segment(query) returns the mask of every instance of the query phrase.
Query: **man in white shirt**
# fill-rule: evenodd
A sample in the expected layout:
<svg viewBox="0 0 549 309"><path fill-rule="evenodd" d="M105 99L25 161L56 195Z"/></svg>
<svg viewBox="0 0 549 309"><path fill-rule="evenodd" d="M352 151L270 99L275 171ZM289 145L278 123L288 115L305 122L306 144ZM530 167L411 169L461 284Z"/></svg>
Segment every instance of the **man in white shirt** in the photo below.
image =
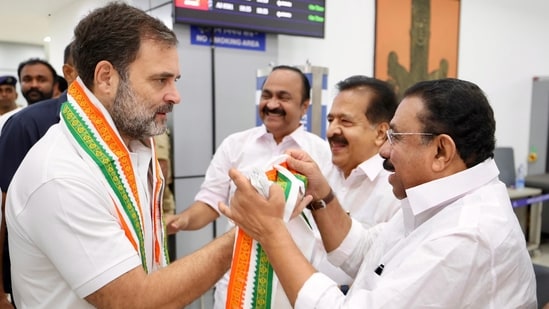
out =
<svg viewBox="0 0 549 309"><path fill-rule="evenodd" d="M292 242L279 213L284 206L280 200L281 190L278 186L271 186L268 200L257 194L244 175L233 169L230 173L238 188L229 207L220 204L221 211L260 242L275 270L292 304L299 308L536 308L536 285L532 264L519 223L512 209L505 185L498 178L499 172L493 159L495 143L495 123L493 111L481 89L472 83L454 78L420 82L407 90L390 124L387 141L380 150L385 169L392 172L389 179L396 197L402 200L402 209L390 220L367 230L355 220L346 215L318 167L306 154L298 150L290 152L289 166L307 176L309 181L307 196L300 207L311 200L325 202L326 206L313 212L331 262L343 269L355 279L347 295L343 295L334 282L314 269Z"/></svg>
<svg viewBox="0 0 549 309"><path fill-rule="evenodd" d="M378 152L387 139L386 132L389 128L389 123L398 105L396 94L388 83L370 77L358 75L349 77L337 84L338 93L335 97L330 111L327 116L329 125L327 132L327 138L330 145L334 167L328 172L327 178L338 199L350 216L356 219L366 227L370 227L378 223L388 221L399 209L399 203L392 193L392 188L388 182L389 172L384 170L382 165L383 161Z"/></svg>
<svg viewBox="0 0 549 309"><path fill-rule="evenodd" d="M219 217L219 211L217 207L220 202L227 203L235 188L230 179L228 173L231 168L236 168L245 173L249 173L255 168L262 168L274 158L284 154L287 149L302 149L308 152L320 166L327 167L331 165L330 152L327 142L318 136L305 130L300 120L306 113L310 103L310 85L308 79L298 68L282 65L273 68L263 85L258 110L264 125L232 134L223 141L218 148L206 172L205 179L201 186L200 190L195 197L195 202L168 222L168 231L173 232L180 230L195 230L201 228ZM225 307L227 275L217 285L215 296L215 308ZM307 235L294 230L293 237L307 245L314 243L314 237L312 233Z"/></svg>
<svg viewBox="0 0 549 309"><path fill-rule="evenodd" d="M326 177L341 204L349 215L360 222L366 228L388 220L400 209L400 202L394 197L391 186L388 181L389 172L383 169L383 160L379 155L379 151L387 138L386 132L389 128L389 123L394 114L398 104L397 98L392 86L385 82L371 77L356 75L341 81L336 85L338 92L333 101L330 111L327 116L329 124L327 131L327 138L331 149L333 166L329 171ZM312 264L317 266L318 270L328 275L340 285L350 285L353 280L342 271L334 267L326 259L323 253L320 258L315 259ZM318 243L322 249L322 242L319 236ZM317 259L323 261L317 264Z"/></svg>
<svg viewBox="0 0 549 309"><path fill-rule="evenodd" d="M237 168L244 172L249 172L257 167L261 168L273 158L283 154L288 149L296 148L306 150L321 164L330 162L330 153L327 142L316 135L306 131L300 121L307 111L310 103L310 85L306 76L297 68L289 66L281 65L273 68L263 85L258 109L263 125L229 135L222 142L216 151L206 172L205 179L193 203L185 210L168 221L168 231L173 233L182 230L198 230L219 217L218 203L222 201L227 203L229 199L229 194L234 188L228 175L229 168Z"/></svg>
<svg viewBox="0 0 549 309"><path fill-rule="evenodd" d="M78 76L68 89L66 102L61 105L60 122L51 126L47 132L27 153L10 183L6 198L6 213L14 295L17 308L182 308L206 292L230 267L235 232L226 233L201 249L168 265L161 206L163 178L160 166L157 160L152 137L166 131L167 115L180 100L176 85L180 75L176 34L161 21L136 8L121 2L113 2L92 11L75 26L71 51Z"/></svg>

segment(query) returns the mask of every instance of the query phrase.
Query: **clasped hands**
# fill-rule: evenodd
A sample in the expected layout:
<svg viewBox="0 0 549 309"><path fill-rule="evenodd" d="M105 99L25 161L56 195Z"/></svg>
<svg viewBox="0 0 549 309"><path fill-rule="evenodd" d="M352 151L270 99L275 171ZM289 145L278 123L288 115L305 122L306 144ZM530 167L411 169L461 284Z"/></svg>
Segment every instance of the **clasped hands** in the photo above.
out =
<svg viewBox="0 0 549 309"><path fill-rule="evenodd" d="M265 198L256 190L245 175L235 169L231 169L228 174L237 187L237 189L231 200L229 208L224 202L219 203L219 210L249 235L260 242L263 237L269 237L284 225L283 216L286 202L282 188L277 185L271 185L269 189L269 197ZM294 208L291 218L299 215L306 205L314 199L322 198L322 193L330 191L328 183L322 174L318 166L307 153L301 150L289 150L285 153L288 154L287 163L290 168L307 177L308 184L304 195Z"/></svg>

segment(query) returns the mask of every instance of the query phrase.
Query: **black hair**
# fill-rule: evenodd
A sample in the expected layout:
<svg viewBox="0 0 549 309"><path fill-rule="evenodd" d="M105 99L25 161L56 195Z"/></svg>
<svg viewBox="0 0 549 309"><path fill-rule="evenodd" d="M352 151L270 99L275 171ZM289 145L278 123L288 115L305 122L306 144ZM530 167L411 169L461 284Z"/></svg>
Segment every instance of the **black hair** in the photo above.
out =
<svg viewBox="0 0 549 309"><path fill-rule="evenodd" d="M405 91L404 97L419 97L425 105L425 112L418 116L423 123L425 132L440 134L447 134L453 139L460 156L467 166L471 167L493 156L496 141L495 136L496 124L493 111L483 91L474 83L458 79L449 78L437 80L419 82Z"/></svg>
<svg viewBox="0 0 549 309"><path fill-rule="evenodd" d="M336 88L339 92L353 89L366 88L372 91L374 94L365 112L366 117L371 123L376 124L383 122L390 122L395 112L398 105L398 101L393 87L388 83L375 78L369 77L362 75L354 75L341 81L336 84Z"/></svg>
<svg viewBox="0 0 549 309"><path fill-rule="evenodd" d="M63 57L63 63L66 64L70 64L72 65L73 60L72 62L71 48L72 42L65 47Z"/></svg>
<svg viewBox="0 0 549 309"><path fill-rule="evenodd" d="M163 44L167 46L175 46L178 42L176 35L159 19L151 16L142 10L121 2L111 2L105 6L94 10L80 21L74 30L74 40L71 47L74 64L77 71L84 84L89 88L93 86L95 67L99 62L104 60L110 62L122 79L126 79L129 65L134 61L144 40L153 40L158 44Z"/></svg>
<svg viewBox="0 0 549 309"><path fill-rule="evenodd" d="M58 88L60 92L64 92L68 87L68 83L65 78L61 76L57 76L57 80Z"/></svg>
<svg viewBox="0 0 549 309"><path fill-rule="evenodd" d="M57 74L55 70L51 64L46 61L39 58L30 58L30 59L20 63L18 67L18 77L20 81L21 79L21 72L24 67L28 65L32 65L41 64L47 67L50 71L52 75L52 80L55 84Z"/></svg>

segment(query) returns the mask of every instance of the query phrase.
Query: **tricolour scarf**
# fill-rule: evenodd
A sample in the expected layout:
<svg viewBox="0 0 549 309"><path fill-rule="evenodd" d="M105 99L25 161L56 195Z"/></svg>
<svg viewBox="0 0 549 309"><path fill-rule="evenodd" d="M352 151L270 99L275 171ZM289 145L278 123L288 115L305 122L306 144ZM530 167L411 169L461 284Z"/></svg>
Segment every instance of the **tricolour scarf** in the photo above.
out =
<svg viewBox="0 0 549 309"><path fill-rule="evenodd" d="M282 297L276 293L284 293L283 291L277 292L278 280L264 251L259 243L237 227L237 234L233 251L233 256L227 293L226 308L230 309L255 308L273 308L277 298ZM282 187L284 191L286 203L284 218L287 223L297 202L305 192L306 178L288 169L285 162L277 162L285 158L278 157L273 164L268 165L268 170L261 175L255 171L250 176L251 182L262 195L268 197L270 182L265 183L265 179L276 183ZM305 215L293 220L300 220L299 224L313 233Z"/></svg>
<svg viewBox="0 0 549 309"><path fill-rule="evenodd" d="M168 257L165 244L161 202L164 183L156 157L154 142L150 137L152 163L152 197L149 205L143 205L139 194L137 180L138 176L133 167L129 151L119 134L110 117L106 117L105 113L95 97L85 87L79 78L68 88L68 102L62 105L61 112L61 122L73 138L73 143L82 157L92 168L105 186L115 207L121 228L141 259L142 265L146 272L150 272L168 264ZM146 251L145 234L153 232L153 261L148 261ZM150 207L152 231L144 231L145 221L143 207Z"/></svg>

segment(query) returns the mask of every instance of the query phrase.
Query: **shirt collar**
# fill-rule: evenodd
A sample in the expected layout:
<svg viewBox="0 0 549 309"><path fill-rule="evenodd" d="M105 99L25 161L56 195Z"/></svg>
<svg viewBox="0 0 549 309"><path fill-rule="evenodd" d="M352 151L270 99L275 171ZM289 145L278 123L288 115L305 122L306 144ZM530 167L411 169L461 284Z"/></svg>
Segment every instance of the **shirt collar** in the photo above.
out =
<svg viewBox="0 0 549 309"><path fill-rule="evenodd" d="M353 171L351 172L354 173L359 171L363 174L364 174L372 181L380 174L383 169L383 159L378 153L370 158L363 162Z"/></svg>
<svg viewBox="0 0 549 309"><path fill-rule="evenodd" d="M411 211L411 215L416 216L423 212L438 207L436 206L445 205L461 197L467 193L489 182L499 175L499 171L493 159L487 159L487 160L472 167L458 173L417 186L406 190L408 203Z"/></svg>
<svg viewBox="0 0 549 309"><path fill-rule="evenodd" d="M305 130L303 125L298 126L293 132L283 138L282 142L286 141L287 139L291 139L295 142L301 147L303 147L302 143L299 142L305 139L301 138L306 134L307 134L307 131ZM274 141L274 137L271 133L267 131L267 129L264 124L262 124L257 131L256 138L259 139L269 139Z"/></svg>

